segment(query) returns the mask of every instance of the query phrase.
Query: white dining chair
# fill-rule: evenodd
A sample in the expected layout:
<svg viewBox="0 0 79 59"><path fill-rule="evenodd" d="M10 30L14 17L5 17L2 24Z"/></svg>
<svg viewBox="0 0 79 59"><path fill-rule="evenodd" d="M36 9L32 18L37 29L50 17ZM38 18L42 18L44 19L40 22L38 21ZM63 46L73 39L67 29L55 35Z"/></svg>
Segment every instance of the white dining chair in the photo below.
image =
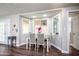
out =
<svg viewBox="0 0 79 59"><path fill-rule="evenodd" d="M28 44L29 46L29 51L31 49L31 45L34 44L35 46L35 50L36 48L36 43L35 34L34 33L30 33L29 36Z"/></svg>
<svg viewBox="0 0 79 59"><path fill-rule="evenodd" d="M45 45L45 41L44 34L39 33L38 35L37 33L37 52L40 45L44 46L43 47L43 53L44 51Z"/></svg>

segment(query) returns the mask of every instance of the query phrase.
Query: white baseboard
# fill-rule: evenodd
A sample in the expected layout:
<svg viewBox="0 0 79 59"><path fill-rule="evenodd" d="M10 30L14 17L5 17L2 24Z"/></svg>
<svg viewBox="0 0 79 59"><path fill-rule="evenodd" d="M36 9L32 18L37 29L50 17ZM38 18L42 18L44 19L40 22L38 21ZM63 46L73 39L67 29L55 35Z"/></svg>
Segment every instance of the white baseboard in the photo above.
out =
<svg viewBox="0 0 79 59"><path fill-rule="evenodd" d="M69 45L72 46L74 48L76 47L72 44Z"/></svg>
<svg viewBox="0 0 79 59"><path fill-rule="evenodd" d="M52 42L51 45L52 45L58 49L58 50L62 51L62 49L54 44Z"/></svg>
<svg viewBox="0 0 79 59"><path fill-rule="evenodd" d="M73 44L70 44L70 46L73 46Z"/></svg>
<svg viewBox="0 0 79 59"><path fill-rule="evenodd" d="M52 45L62 52L63 53L69 53L69 51L65 51L63 50L59 47L52 43L50 44Z"/></svg>
<svg viewBox="0 0 79 59"><path fill-rule="evenodd" d="M27 43L22 43L20 44L16 44L17 47L21 46Z"/></svg>
<svg viewBox="0 0 79 59"><path fill-rule="evenodd" d="M68 55L69 51L62 50L61 52L63 53L67 53Z"/></svg>
<svg viewBox="0 0 79 59"><path fill-rule="evenodd" d="M76 49L79 50L73 43L71 46Z"/></svg>

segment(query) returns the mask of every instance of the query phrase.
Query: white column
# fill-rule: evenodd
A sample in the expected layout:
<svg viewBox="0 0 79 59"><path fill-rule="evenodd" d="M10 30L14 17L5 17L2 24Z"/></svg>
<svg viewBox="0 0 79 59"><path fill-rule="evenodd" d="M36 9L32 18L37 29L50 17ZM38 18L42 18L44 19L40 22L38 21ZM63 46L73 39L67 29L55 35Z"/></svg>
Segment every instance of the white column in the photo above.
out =
<svg viewBox="0 0 79 59"><path fill-rule="evenodd" d="M29 22L29 32L34 33L35 31L35 24L33 23L35 23L34 20L35 19L30 19Z"/></svg>
<svg viewBox="0 0 79 59"><path fill-rule="evenodd" d="M52 35L52 18L48 18L47 21L47 31L48 33L47 34L51 37L50 35ZM47 41L47 52L49 52L50 42L48 38Z"/></svg>
<svg viewBox="0 0 79 59"><path fill-rule="evenodd" d="M52 18L47 18L47 33L48 31L47 35L48 34L52 33Z"/></svg>
<svg viewBox="0 0 79 59"><path fill-rule="evenodd" d="M61 29L60 35L61 33L61 43L62 53L68 53L69 51L69 46L68 48L69 44L69 40L68 27L68 13L66 9L62 9L61 16L61 27L60 31Z"/></svg>

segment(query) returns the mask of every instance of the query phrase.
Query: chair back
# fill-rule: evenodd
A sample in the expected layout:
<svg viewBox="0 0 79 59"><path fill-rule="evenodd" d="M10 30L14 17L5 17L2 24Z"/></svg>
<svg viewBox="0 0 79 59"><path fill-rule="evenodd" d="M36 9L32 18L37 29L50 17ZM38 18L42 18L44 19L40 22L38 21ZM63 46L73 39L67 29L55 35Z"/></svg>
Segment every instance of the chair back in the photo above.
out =
<svg viewBox="0 0 79 59"><path fill-rule="evenodd" d="M44 43L44 34L39 33L38 35L37 33L37 38L38 36L37 41L38 46L39 45L43 45Z"/></svg>
<svg viewBox="0 0 79 59"><path fill-rule="evenodd" d="M35 38L35 34L34 33L30 33L29 37L29 41L31 44L35 44L36 42Z"/></svg>

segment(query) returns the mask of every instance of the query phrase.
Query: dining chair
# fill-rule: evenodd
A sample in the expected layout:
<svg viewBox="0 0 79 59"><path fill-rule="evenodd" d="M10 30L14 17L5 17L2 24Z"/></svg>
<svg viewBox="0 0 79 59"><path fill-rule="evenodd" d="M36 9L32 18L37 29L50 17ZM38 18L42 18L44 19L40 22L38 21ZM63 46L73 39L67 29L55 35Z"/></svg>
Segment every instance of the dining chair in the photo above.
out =
<svg viewBox="0 0 79 59"><path fill-rule="evenodd" d="M35 50L36 48L36 43L35 34L34 33L30 33L29 36L28 43L28 47L30 51L31 48L33 43L35 46Z"/></svg>
<svg viewBox="0 0 79 59"><path fill-rule="evenodd" d="M45 45L46 41L44 37L44 34L39 33L38 35L37 33L37 52L38 50L40 45L44 46L43 47L43 51L44 53Z"/></svg>

